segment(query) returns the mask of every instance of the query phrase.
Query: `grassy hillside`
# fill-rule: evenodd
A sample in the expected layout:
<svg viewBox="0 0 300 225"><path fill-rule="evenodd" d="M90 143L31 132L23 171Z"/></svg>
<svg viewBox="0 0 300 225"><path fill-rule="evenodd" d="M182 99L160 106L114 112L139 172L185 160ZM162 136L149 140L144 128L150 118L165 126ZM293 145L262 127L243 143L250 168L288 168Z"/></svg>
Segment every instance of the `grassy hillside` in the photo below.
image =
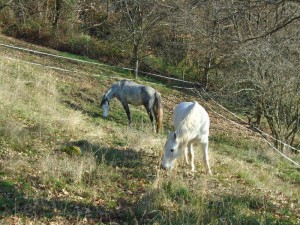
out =
<svg viewBox="0 0 300 225"><path fill-rule="evenodd" d="M0 224L295 224L300 223L300 171L271 150L256 133L227 121L210 110L207 106L224 115L226 114L211 102L203 102L197 94L184 92L146 78L141 78L138 82L152 86L162 93L165 113L163 134L154 134L145 110L141 107L131 107L133 122L129 128L125 112L117 100L112 100L109 119L102 119L99 104L101 95L114 81L124 78L131 78L128 72L106 66L100 66L44 56L11 49L0 46L0 215ZM160 166L168 129L172 129L170 117L175 104L187 100L196 100L208 110L211 120L210 154L213 176L206 175L200 152L196 152L196 173L192 175L181 159L177 164L177 168L170 172L161 171ZM0 41L49 52L52 51L1 36ZM298 162L300 157L296 155L288 155Z"/></svg>

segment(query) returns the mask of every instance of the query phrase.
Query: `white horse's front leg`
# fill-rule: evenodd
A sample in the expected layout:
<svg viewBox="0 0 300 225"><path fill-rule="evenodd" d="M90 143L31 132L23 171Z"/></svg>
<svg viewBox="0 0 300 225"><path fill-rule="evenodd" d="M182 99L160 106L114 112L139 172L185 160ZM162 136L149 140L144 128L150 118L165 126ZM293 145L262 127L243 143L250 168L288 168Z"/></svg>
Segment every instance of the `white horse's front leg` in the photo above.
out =
<svg viewBox="0 0 300 225"><path fill-rule="evenodd" d="M191 156L191 162L192 172L195 172L194 155L194 151L192 143L191 142L188 146L188 150Z"/></svg>
<svg viewBox="0 0 300 225"><path fill-rule="evenodd" d="M202 142L203 154L203 158L206 165L207 170L208 174L212 174L209 163L208 150L208 142L204 142L203 144Z"/></svg>

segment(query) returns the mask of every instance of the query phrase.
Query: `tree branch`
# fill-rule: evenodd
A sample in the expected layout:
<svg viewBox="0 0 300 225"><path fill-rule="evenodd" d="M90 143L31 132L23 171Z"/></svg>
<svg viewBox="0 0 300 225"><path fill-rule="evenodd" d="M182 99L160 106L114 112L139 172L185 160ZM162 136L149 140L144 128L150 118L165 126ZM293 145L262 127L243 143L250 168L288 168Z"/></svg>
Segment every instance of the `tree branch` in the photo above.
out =
<svg viewBox="0 0 300 225"><path fill-rule="evenodd" d="M276 32L280 30L293 22L300 19L300 16L296 16L298 17L295 17L287 21L282 24L277 26L277 27L270 31L266 33L255 37L249 38L243 41L242 42L244 43L258 39L263 38L267 36L271 35Z"/></svg>

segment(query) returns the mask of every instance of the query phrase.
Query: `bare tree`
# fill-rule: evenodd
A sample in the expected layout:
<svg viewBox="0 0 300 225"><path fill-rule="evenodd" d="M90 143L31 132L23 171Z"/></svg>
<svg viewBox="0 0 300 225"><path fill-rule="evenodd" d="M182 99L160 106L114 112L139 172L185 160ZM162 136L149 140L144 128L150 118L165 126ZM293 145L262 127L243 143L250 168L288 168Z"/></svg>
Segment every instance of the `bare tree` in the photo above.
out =
<svg viewBox="0 0 300 225"><path fill-rule="evenodd" d="M197 75L196 78L201 83L204 88L208 87L209 79L209 74L213 71L217 72L218 69L233 49L236 48L236 43L233 42L233 35L230 22L230 11L231 5L227 3L229 1L219 1L215 0L211 1L206 1L181 1L177 4L179 8L178 13L173 15L176 18L173 20L174 26L185 39L185 42L189 51L186 58L187 63L190 67L189 71Z"/></svg>
<svg viewBox="0 0 300 225"><path fill-rule="evenodd" d="M268 1L232 1L233 3L230 8L231 20L233 31L235 33L236 41L241 42L245 42L252 41L258 39L267 37L282 30L289 26L295 26L295 23L300 20L300 6L299 2L295 1L290 1L286 0L280 1L275 1Z"/></svg>
<svg viewBox="0 0 300 225"><path fill-rule="evenodd" d="M131 64L134 68L135 78L138 78L139 64L141 59L150 53L148 47L149 49L149 44L150 37L155 30L156 26L164 19L166 15L164 10L161 10L161 5L157 4L157 1L143 0L122 0L117 2L118 7L121 14L121 21L120 23L121 27L118 27L118 31L121 36L123 42L128 43L131 47Z"/></svg>
<svg viewBox="0 0 300 225"><path fill-rule="evenodd" d="M296 136L300 130L299 122L300 114L300 79L299 72L300 68L298 62L300 58L299 44L300 38L296 37L291 39L278 41L276 38L269 38L263 41L252 43L241 48L239 56L242 67L242 73L237 74L235 84L233 84L235 91L244 92L252 92L247 95L253 97L258 122L263 115L268 123L272 135L279 141L275 141L275 145L283 151L284 145L280 144L283 142L293 145Z"/></svg>

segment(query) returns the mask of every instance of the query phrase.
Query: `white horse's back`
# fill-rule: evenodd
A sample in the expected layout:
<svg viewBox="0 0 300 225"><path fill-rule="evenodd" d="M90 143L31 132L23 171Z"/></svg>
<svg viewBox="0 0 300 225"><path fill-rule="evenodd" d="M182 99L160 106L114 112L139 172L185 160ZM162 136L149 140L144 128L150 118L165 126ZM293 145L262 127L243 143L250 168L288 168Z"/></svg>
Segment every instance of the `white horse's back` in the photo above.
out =
<svg viewBox="0 0 300 225"><path fill-rule="evenodd" d="M183 137L188 136L187 138L190 140L195 138L200 139L202 140L207 138L209 134L209 117L205 109L200 105L196 102L182 102L175 107L173 117L173 122L175 129L176 133Z"/></svg>

